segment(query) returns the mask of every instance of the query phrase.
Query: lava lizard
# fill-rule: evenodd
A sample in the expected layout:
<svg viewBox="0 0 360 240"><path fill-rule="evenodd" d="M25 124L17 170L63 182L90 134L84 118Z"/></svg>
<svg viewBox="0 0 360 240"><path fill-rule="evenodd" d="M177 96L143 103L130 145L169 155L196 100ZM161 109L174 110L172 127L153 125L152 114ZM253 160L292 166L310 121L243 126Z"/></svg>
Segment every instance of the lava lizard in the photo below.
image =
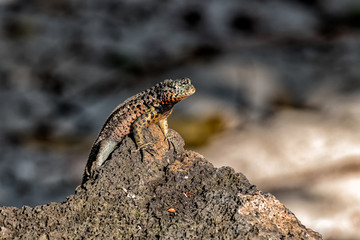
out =
<svg viewBox="0 0 360 240"><path fill-rule="evenodd" d="M163 133L167 138L168 130L167 119L172 112L174 105L182 100L195 93L195 88L188 77L183 79L171 80L169 79L159 83L150 88L135 95L129 98L115 108L106 121L92 147L83 177L83 184L100 167L123 139L127 135L132 131L138 150L146 148L148 144L144 142L142 130L151 124L158 123Z"/></svg>

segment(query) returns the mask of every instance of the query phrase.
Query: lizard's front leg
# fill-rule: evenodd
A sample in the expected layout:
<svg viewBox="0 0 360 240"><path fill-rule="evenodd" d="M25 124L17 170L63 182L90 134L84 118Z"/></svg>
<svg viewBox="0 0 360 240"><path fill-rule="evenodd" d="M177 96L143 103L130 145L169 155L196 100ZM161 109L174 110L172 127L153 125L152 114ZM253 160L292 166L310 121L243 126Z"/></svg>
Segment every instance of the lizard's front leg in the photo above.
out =
<svg viewBox="0 0 360 240"><path fill-rule="evenodd" d="M151 124L156 122L159 120L160 114L156 111L155 107L150 107L149 110L144 113L139 117L135 121L132 126L133 128L133 132L135 140L137 147L138 150L145 148L145 146L149 145L151 143L145 143L144 141L144 137L142 131L145 128Z"/></svg>
<svg viewBox="0 0 360 240"><path fill-rule="evenodd" d="M170 140L170 137L168 135L168 124L167 119L170 115L171 114L173 109L172 108L169 110L164 112L161 116L158 122L158 124L160 127L164 135L166 140Z"/></svg>
<svg viewBox="0 0 360 240"><path fill-rule="evenodd" d="M165 119L161 119L158 123L158 124L160 127L165 137L165 141L166 139L169 143L169 148L172 144L176 152L178 152L178 146L172 141L173 137L173 135L169 136L168 125L167 118L163 118Z"/></svg>
<svg viewBox="0 0 360 240"><path fill-rule="evenodd" d="M165 137L165 141L166 140L170 142L173 142L170 140L174 137L170 136L169 137L169 133L168 129L169 131L168 125L167 118L162 118L164 119L159 120L158 124L160 127Z"/></svg>
<svg viewBox="0 0 360 240"><path fill-rule="evenodd" d="M158 123L158 124L160 127L166 139L168 138L168 125L167 118L163 119L161 119Z"/></svg>

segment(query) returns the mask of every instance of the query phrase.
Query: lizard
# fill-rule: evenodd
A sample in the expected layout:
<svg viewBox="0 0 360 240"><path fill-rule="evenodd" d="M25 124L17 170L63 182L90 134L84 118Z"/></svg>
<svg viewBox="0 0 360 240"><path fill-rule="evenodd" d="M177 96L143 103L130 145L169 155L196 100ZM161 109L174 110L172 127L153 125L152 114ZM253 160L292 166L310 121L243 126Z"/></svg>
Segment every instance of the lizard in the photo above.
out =
<svg viewBox="0 0 360 240"><path fill-rule="evenodd" d="M132 132L138 150L143 150L147 148L150 143L145 143L142 130L152 124L158 124L167 139L168 129L167 119L172 112L175 104L195 93L195 88L192 84L190 78L183 78L174 80L168 79L161 82L148 89L141 92L127 99L113 110L105 122L100 132L91 149L85 170L82 183L84 183L100 168L117 146L126 136Z"/></svg>

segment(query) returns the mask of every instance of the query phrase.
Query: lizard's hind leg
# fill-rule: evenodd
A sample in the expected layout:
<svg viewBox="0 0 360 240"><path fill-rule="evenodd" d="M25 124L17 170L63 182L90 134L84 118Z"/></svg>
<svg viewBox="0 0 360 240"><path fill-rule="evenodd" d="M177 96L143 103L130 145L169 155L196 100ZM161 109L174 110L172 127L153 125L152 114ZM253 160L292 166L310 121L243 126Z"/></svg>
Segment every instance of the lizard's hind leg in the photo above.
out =
<svg viewBox="0 0 360 240"><path fill-rule="evenodd" d="M100 144L98 153L96 157L96 168L100 167L107 159L109 156L115 149L118 143L116 141L108 139L104 139L98 144Z"/></svg>
<svg viewBox="0 0 360 240"><path fill-rule="evenodd" d="M106 139L108 140L103 140L95 144L92 149L87 163L83 177L82 184L84 184L90 177L95 175L96 171L106 160L116 147L117 143L116 141L110 140Z"/></svg>

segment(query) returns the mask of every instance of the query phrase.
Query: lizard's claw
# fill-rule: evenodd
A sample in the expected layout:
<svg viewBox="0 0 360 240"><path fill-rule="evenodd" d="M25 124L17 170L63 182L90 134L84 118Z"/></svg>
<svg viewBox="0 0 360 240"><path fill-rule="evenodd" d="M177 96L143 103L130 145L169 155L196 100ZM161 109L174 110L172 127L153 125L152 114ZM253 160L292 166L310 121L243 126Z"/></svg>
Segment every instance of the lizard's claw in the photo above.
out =
<svg viewBox="0 0 360 240"><path fill-rule="evenodd" d="M169 134L167 134L164 139L164 140L172 143L172 139L175 138L173 136L169 136Z"/></svg>

